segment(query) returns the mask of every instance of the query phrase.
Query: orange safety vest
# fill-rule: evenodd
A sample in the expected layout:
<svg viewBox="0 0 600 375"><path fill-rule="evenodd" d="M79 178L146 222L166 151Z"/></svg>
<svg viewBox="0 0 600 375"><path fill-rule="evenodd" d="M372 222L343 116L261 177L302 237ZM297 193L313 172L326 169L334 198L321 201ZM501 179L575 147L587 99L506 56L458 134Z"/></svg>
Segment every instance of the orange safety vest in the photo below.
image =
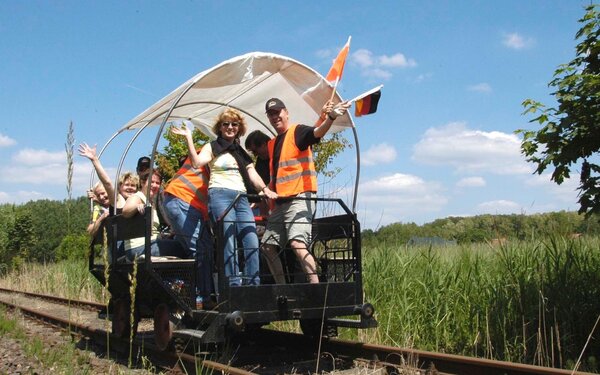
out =
<svg viewBox="0 0 600 375"><path fill-rule="evenodd" d="M208 171L204 168L197 169L193 167L189 155L184 163L166 187L164 191L184 201L200 211L205 219L209 218L207 205L208 199L208 184L209 178Z"/></svg>
<svg viewBox="0 0 600 375"><path fill-rule="evenodd" d="M274 169L271 161L270 166L270 171L271 177L270 188L280 196L285 197L294 196L302 192L317 192L317 174L315 169L311 146L304 150L300 150L295 142L295 130L298 125L292 125L287 131L284 137L277 169L277 175L274 177ZM275 138L268 142L269 155L273 161L274 148L276 139Z"/></svg>

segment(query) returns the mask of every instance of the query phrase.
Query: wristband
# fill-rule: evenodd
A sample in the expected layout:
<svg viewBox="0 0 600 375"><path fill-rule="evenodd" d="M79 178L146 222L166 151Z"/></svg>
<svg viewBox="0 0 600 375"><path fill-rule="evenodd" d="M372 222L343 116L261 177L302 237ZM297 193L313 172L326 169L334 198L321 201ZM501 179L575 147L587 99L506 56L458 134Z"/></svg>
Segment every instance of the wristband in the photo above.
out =
<svg viewBox="0 0 600 375"><path fill-rule="evenodd" d="M327 116L330 120L334 121L335 119L335 117L333 117L329 114L327 114Z"/></svg>

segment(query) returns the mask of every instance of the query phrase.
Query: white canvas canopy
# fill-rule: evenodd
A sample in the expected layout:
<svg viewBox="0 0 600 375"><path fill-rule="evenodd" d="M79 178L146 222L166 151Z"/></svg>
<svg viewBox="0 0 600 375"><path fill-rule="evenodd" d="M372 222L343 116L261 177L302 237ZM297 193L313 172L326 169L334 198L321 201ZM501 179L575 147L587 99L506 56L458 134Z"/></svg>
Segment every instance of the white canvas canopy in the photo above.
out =
<svg viewBox="0 0 600 375"><path fill-rule="evenodd" d="M270 53L253 52L230 59L198 74L183 84L126 124L120 131L147 126L160 125L164 121L189 120L204 133L214 137L210 129L217 115L227 106L243 112L249 127L247 133L258 129L269 135L274 135L274 131L268 122L265 112L265 103L269 98L277 97L285 103L290 114L290 120L294 123L313 125L318 118L323 105L331 96L333 88L320 74L309 67L290 58ZM331 131L335 132L354 126L351 116L347 114L336 120ZM342 99L336 94L333 101L338 102Z"/></svg>
<svg viewBox="0 0 600 375"><path fill-rule="evenodd" d="M133 130L137 132L124 151L117 169L117 176L119 175L126 155L138 135L149 126L159 126L151 156L155 155L157 146L165 125L170 122L191 121L195 127L211 138L215 138L211 128L217 116L226 106L236 109L244 114L248 127L246 135L255 130L259 130L272 137L276 133L269 123L265 111L265 102L275 96L284 102L290 114L290 122L313 126L320 115L322 106L332 97L333 87L322 75L309 67L293 59L276 54L260 52L252 52L228 60L196 75L137 116L128 122L112 136L100 152L100 156L111 141L120 134L128 130ZM347 113L336 120L329 132L338 132L349 128L353 130L357 160L353 206L354 211L360 169L358 140L352 117ZM335 103L342 102L337 91L333 97Z"/></svg>

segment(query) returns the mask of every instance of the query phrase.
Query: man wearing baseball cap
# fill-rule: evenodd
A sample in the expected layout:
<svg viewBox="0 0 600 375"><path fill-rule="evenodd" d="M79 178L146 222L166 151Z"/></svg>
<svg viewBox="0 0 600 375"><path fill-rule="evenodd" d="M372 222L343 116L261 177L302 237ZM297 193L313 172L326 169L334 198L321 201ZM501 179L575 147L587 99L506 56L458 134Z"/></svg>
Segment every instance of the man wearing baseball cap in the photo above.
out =
<svg viewBox="0 0 600 375"><path fill-rule="evenodd" d="M136 170L137 174L140 175L147 173L150 168L151 159L147 156L143 156L138 159Z"/></svg>
<svg viewBox="0 0 600 375"><path fill-rule="evenodd" d="M314 203L311 199L317 193L317 181L311 145L317 144L328 132L336 118L345 114L350 105L347 101L334 105L332 101L327 102L323 108L326 117L319 127L315 127L290 123L288 110L280 98L270 98L265 104L265 111L271 125L278 135L268 143L270 162L270 187L281 199L277 200L268 221L266 231L263 236L266 259L272 274L277 283L285 283L283 268L277 252L277 246L285 247L289 243L310 283L319 283L315 260L306 247L310 241Z"/></svg>

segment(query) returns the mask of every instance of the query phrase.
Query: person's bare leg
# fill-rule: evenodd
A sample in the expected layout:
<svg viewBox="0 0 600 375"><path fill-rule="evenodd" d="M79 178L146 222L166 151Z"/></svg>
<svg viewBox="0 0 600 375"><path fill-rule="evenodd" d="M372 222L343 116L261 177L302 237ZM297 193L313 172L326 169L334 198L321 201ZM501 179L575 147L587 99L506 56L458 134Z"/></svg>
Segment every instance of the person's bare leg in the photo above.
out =
<svg viewBox="0 0 600 375"><path fill-rule="evenodd" d="M318 283L319 281L317 273L316 264L313 256L309 252L306 247L306 244L300 241L292 240L290 244L310 284L311 283Z"/></svg>
<svg viewBox="0 0 600 375"><path fill-rule="evenodd" d="M277 284L284 284L286 283L282 264L277 251L277 247L273 245L269 245L265 244L262 249L270 271L274 279Z"/></svg>

